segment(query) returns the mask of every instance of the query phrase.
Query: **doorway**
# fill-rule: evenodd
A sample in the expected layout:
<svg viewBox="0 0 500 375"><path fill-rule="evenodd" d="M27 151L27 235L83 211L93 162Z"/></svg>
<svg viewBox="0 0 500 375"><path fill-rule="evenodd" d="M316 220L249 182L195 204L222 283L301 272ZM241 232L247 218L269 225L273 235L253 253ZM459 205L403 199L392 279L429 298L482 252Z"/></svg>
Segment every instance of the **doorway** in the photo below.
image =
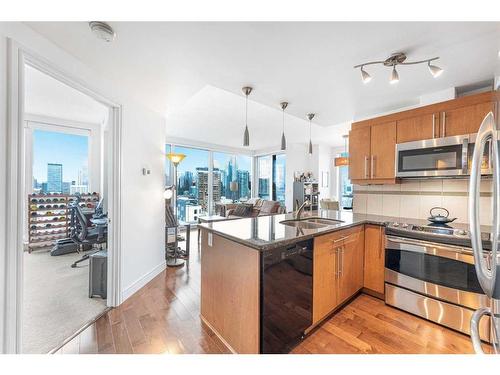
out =
<svg viewBox="0 0 500 375"><path fill-rule="evenodd" d="M7 286L10 291L7 302L12 307L6 311L6 351L21 353L46 353L56 349L109 308L121 303L120 221L120 183L121 107L88 89L48 63L11 43L9 76L11 105L9 109L9 141L11 145L8 156L8 165L18 178L8 178L8 193L10 197L8 212L13 224L7 234L8 247L7 262ZM90 241L67 253L51 255L57 240L71 239L71 206L78 207L89 223L87 233L97 233L96 223L90 220L97 206L108 213L107 231L99 227L99 241ZM92 294L89 260L78 263L73 269L72 264L86 254L99 251L107 260L99 266L103 276L99 281L106 293ZM85 116L98 108L100 121L88 121ZM40 85L40 76L51 83L47 86ZM36 82L44 95L40 96L32 82ZM93 108L81 104L85 101L92 104ZM77 104L76 97L86 98Z"/></svg>

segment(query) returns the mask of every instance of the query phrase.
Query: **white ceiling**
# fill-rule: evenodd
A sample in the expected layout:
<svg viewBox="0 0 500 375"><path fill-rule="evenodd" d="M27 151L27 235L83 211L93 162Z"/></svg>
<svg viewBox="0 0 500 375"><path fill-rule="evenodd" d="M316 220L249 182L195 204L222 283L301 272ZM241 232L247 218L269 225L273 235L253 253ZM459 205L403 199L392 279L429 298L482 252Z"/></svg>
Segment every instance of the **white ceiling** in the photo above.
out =
<svg viewBox="0 0 500 375"><path fill-rule="evenodd" d="M29 66L26 66L25 73L25 82L26 86L25 97L25 112L31 114L40 115L60 119L81 122L96 124L102 124L107 118L107 108L93 99L77 90L72 88L61 82Z"/></svg>
<svg viewBox="0 0 500 375"><path fill-rule="evenodd" d="M29 22L29 26L72 54L92 68L119 82L142 104L167 116L167 134L198 140L234 146L240 145L244 126L241 87L248 84L255 87L250 99L256 102L249 123L255 142L252 148L263 148L272 143L278 146L280 129L279 103L285 99L291 103L286 112L303 119L308 112L318 113L313 122L330 129L320 136L324 143L342 145L340 134L346 131L333 125L418 103L418 98L423 94L491 79L499 62L500 36L500 23L399 22L293 22L289 23L269 22L240 23L200 22L111 22L118 35L111 45L98 40L84 22ZM381 66L367 68L374 78L367 86L361 82L359 72L351 66L371 60L380 60L397 51L406 52L410 60L441 56L436 64L445 69L445 73L437 79L432 78L425 65L400 67L400 84L390 85L388 81L390 70ZM302 128L308 125L299 121L296 126ZM256 103L278 109L268 110ZM296 136L303 136L301 130Z"/></svg>

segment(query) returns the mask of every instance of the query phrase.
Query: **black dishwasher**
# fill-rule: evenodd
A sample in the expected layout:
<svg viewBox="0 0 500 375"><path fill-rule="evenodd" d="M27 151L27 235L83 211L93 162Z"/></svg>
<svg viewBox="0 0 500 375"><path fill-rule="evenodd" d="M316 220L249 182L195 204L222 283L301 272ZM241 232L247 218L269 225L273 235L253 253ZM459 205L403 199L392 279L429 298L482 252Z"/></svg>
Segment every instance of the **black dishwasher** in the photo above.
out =
<svg viewBox="0 0 500 375"><path fill-rule="evenodd" d="M261 292L260 349L261 353L287 353L303 338L305 329L312 325L313 254L313 239L261 253Z"/></svg>

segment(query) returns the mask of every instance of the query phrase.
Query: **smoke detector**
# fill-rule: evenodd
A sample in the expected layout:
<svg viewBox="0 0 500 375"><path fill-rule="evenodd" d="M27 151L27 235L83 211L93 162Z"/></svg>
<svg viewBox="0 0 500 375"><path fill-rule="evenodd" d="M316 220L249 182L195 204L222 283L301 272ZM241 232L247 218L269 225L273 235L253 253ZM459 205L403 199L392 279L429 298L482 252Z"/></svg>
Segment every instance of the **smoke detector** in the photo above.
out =
<svg viewBox="0 0 500 375"><path fill-rule="evenodd" d="M92 21L88 23L91 30L98 38L103 40L106 42L112 42L115 38L116 34L113 29L110 25L104 22L98 21Z"/></svg>

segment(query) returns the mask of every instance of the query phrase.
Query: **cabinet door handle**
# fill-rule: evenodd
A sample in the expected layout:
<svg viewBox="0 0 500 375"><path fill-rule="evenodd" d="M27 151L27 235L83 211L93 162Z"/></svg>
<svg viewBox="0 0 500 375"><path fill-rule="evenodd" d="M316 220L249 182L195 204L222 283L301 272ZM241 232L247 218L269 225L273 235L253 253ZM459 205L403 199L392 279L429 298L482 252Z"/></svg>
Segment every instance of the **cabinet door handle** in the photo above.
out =
<svg viewBox="0 0 500 375"><path fill-rule="evenodd" d="M368 177L368 156L365 156L364 161L364 176L366 180Z"/></svg>
<svg viewBox="0 0 500 375"><path fill-rule="evenodd" d="M446 112L442 112L442 132L441 137L445 137L446 135Z"/></svg>
<svg viewBox="0 0 500 375"><path fill-rule="evenodd" d="M435 114L433 114L432 117L432 127L433 137L431 138L436 138L435 131Z"/></svg>
<svg viewBox="0 0 500 375"><path fill-rule="evenodd" d="M371 156L371 163L370 167L371 171L371 178L373 179L375 177L374 164L375 157L372 154Z"/></svg>
<svg viewBox="0 0 500 375"><path fill-rule="evenodd" d="M334 266L335 266L334 278L337 279L339 274L339 248L336 248L335 251L335 258L334 262L335 262Z"/></svg>

